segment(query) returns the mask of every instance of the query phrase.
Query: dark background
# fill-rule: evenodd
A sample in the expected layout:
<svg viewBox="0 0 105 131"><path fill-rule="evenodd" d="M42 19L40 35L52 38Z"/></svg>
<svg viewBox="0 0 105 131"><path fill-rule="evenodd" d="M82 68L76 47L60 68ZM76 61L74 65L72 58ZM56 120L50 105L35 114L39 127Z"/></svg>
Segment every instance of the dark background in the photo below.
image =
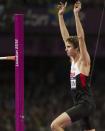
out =
<svg viewBox="0 0 105 131"><path fill-rule="evenodd" d="M56 6L59 1L51 0L0 0L0 56L9 55L14 55L14 22L13 24L14 13L24 13L25 15L25 52L25 115L25 131L50 131L50 125L53 119L66 110L72 106L72 99L70 95L69 78L69 61L65 53L64 48L64 44L62 40L58 24L57 11ZM94 92L97 107L94 118L94 123L97 131L104 131L105 127L105 64L105 14L104 15L99 41L97 41L100 23L104 2L104 0L81 0L82 4L82 8L80 16L85 32L87 46L92 62L95 54L96 43L98 43L98 47L92 77L92 85ZM0 131L15 131L15 111L14 107L15 89L14 66L14 62L8 61L0 61ZM75 28L75 23L73 14L72 10L73 10L72 2L68 1L68 5L67 9L65 13L65 21L67 25L69 31L73 36L76 33ZM65 129L71 131L77 131L81 130L78 122L72 125L74 126Z"/></svg>

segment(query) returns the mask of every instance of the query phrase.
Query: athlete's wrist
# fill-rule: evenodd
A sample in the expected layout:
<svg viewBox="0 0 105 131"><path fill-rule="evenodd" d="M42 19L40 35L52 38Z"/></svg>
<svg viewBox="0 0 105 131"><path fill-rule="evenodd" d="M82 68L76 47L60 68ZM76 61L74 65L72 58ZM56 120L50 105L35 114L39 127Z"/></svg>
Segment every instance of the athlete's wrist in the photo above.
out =
<svg viewBox="0 0 105 131"><path fill-rule="evenodd" d="M77 17L79 16L79 13L78 12L74 12L74 16Z"/></svg>
<svg viewBox="0 0 105 131"><path fill-rule="evenodd" d="M61 13L58 13L58 16L63 16L65 14Z"/></svg>

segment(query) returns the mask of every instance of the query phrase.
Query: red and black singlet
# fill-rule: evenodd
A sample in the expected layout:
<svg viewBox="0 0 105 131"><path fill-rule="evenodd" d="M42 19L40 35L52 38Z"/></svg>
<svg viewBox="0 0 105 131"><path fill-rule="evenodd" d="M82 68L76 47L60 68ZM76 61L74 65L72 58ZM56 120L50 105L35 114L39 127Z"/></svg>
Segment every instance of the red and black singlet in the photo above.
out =
<svg viewBox="0 0 105 131"><path fill-rule="evenodd" d="M75 103L80 103L84 101L91 102L93 102L93 95L92 90L90 86L89 76L87 76L81 73L79 69L78 68L77 63L74 64L74 62L72 62L70 73L70 77L71 89L71 94L73 98L74 103L77 104Z"/></svg>

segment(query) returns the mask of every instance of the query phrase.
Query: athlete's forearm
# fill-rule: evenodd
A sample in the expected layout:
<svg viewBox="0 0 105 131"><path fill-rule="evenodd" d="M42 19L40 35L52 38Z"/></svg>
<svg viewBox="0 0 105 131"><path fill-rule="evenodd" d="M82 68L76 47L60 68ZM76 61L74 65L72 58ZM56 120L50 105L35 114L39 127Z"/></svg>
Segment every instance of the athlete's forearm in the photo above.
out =
<svg viewBox="0 0 105 131"><path fill-rule="evenodd" d="M84 39L84 31L80 20L79 15L78 13L74 13L76 25L77 36L83 39Z"/></svg>
<svg viewBox="0 0 105 131"><path fill-rule="evenodd" d="M84 36L84 31L81 23L80 20L78 13L74 13L75 17L76 25L77 35L79 38L79 49L80 47L81 58L85 59L84 60L84 61L88 62L86 61L90 61L89 55L87 50Z"/></svg>
<svg viewBox="0 0 105 131"><path fill-rule="evenodd" d="M65 24L64 20L63 15L59 15L58 13L59 23L60 29L62 37L64 41L64 43L69 36L69 33Z"/></svg>

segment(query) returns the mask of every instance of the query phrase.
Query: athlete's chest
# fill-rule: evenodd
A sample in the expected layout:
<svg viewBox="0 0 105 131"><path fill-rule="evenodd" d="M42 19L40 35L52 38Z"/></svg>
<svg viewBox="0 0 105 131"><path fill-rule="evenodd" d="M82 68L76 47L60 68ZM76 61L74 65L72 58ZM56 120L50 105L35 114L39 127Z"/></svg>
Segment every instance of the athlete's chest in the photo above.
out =
<svg viewBox="0 0 105 131"><path fill-rule="evenodd" d="M79 74L80 74L80 71L77 63L72 62L71 67L70 74L70 78L74 78L75 77Z"/></svg>
<svg viewBox="0 0 105 131"><path fill-rule="evenodd" d="M78 74L80 74L80 71L78 67L77 63L72 62L71 64L70 77L71 89L76 89L77 84L76 79Z"/></svg>

